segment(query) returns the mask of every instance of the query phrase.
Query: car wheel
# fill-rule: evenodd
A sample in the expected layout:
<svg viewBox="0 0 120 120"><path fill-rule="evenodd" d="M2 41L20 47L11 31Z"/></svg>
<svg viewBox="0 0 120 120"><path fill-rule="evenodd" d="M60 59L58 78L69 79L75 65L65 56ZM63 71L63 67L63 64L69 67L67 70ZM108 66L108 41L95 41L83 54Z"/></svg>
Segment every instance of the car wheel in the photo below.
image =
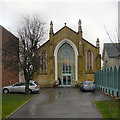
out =
<svg viewBox="0 0 120 120"><path fill-rule="evenodd" d="M33 93L31 92L33 91L29 89L29 94Z"/></svg>
<svg viewBox="0 0 120 120"><path fill-rule="evenodd" d="M82 89L82 92L84 92L84 89Z"/></svg>
<svg viewBox="0 0 120 120"><path fill-rule="evenodd" d="M4 89L3 92L4 94L8 94L9 92L9 90L8 89Z"/></svg>
<svg viewBox="0 0 120 120"><path fill-rule="evenodd" d="M95 92L95 89L92 91Z"/></svg>

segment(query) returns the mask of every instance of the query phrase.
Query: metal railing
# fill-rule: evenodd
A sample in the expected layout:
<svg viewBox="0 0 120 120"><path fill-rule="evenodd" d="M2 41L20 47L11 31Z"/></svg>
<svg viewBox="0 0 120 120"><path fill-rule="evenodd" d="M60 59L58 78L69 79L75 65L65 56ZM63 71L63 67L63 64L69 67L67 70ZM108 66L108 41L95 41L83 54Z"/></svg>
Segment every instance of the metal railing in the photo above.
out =
<svg viewBox="0 0 120 120"><path fill-rule="evenodd" d="M96 71L94 76L96 88L110 95L114 96L118 98L120 98L120 65L119 68L116 66L113 68L114 67L107 68L104 70L102 70Z"/></svg>

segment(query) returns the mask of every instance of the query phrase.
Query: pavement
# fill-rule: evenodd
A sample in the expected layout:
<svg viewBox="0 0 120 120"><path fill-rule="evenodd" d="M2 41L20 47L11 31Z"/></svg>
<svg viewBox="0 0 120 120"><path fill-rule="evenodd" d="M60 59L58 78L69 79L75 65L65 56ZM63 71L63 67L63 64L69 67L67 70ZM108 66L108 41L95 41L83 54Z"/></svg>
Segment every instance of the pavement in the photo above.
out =
<svg viewBox="0 0 120 120"><path fill-rule="evenodd" d="M78 89L80 88L42 88L39 94L35 95L32 99L19 109L15 112L8 118L102 118L102 116L99 112L94 103L95 100L108 100L112 99L108 96L107 96L102 93L95 91L97 92L82 92Z"/></svg>

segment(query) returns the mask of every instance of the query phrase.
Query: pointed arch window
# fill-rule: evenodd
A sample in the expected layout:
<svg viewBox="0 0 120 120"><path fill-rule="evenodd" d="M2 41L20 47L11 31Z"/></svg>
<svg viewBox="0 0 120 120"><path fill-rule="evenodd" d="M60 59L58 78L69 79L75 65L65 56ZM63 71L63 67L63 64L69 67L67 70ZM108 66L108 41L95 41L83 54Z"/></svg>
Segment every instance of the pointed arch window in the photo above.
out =
<svg viewBox="0 0 120 120"><path fill-rule="evenodd" d="M92 70L93 68L93 53L89 50L86 54L86 69L88 70Z"/></svg>
<svg viewBox="0 0 120 120"><path fill-rule="evenodd" d="M40 56L40 71L47 71L47 58L46 51L43 51Z"/></svg>
<svg viewBox="0 0 120 120"><path fill-rule="evenodd" d="M63 53L61 57L61 65L63 75L64 74L73 72L72 71L72 56L71 58L72 54L71 56L70 51Z"/></svg>

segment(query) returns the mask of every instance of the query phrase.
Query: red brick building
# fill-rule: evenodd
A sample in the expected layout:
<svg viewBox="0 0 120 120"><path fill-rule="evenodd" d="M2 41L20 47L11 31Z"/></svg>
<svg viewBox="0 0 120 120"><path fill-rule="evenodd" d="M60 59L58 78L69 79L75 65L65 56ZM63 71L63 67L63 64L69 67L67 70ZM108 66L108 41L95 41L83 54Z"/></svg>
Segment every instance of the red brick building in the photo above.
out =
<svg viewBox="0 0 120 120"><path fill-rule="evenodd" d="M16 63L18 59L19 55L19 39L14 35L3 27L1 25L0 28L0 36L2 51L2 63L0 69L1 67L2 74L2 78L1 76L2 82L1 80L2 84L2 88L3 86L7 86L11 84L11 85L14 84L14 83L19 81L19 74L18 67ZM14 61L13 59L14 57Z"/></svg>

